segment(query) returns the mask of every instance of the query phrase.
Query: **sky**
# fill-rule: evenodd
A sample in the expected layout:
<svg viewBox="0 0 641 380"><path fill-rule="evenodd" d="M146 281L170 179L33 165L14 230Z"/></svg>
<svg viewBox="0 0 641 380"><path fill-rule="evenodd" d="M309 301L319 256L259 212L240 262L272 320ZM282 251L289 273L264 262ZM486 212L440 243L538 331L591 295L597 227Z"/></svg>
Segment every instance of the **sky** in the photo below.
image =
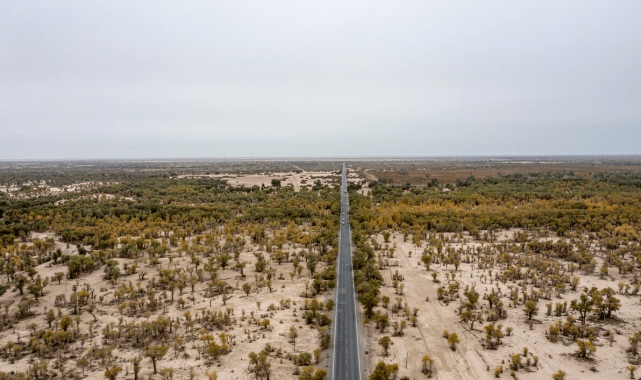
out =
<svg viewBox="0 0 641 380"><path fill-rule="evenodd" d="M119 1L55 1L7 0L0 2L0 159L256 157L641 154L641 1L544 0L440 1L241 1Z"/></svg>

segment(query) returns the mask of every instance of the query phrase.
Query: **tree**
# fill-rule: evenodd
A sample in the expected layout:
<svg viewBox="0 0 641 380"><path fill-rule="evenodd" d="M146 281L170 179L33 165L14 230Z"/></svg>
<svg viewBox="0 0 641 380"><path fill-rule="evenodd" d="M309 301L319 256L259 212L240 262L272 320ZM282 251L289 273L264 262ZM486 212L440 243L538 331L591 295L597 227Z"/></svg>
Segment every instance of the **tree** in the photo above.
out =
<svg viewBox="0 0 641 380"><path fill-rule="evenodd" d="M311 361L312 357L310 353L308 352L303 352L297 356L296 364L302 366L306 366L311 365Z"/></svg>
<svg viewBox="0 0 641 380"><path fill-rule="evenodd" d="M17 289L18 289L20 293L18 294L23 295L24 293L24 287L27 283L28 282L28 278L22 274L19 274L15 279L15 285Z"/></svg>
<svg viewBox="0 0 641 380"><path fill-rule="evenodd" d="M426 268L426 270L430 270L430 265L432 257L431 256L427 254L423 254L421 257L421 260L424 264Z"/></svg>
<svg viewBox="0 0 641 380"><path fill-rule="evenodd" d="M82 373L84 377L85 370L88 365L89 365L89 360L85 357L83 357L76 360L76 362L77 366L82 368Z"/></svg>
<svg viewBox="0 0 641 380"><path fill-rule="evenodd" d="M641 332L635 332L633 336L629 338L630 347L629 350L635 358L638 353L638 347L640 342L641 344Z"/></svg>
<svg viewBox="0 0 641 380"><path fill-rule="evenodd" d="M537 314L539 309L537 304L534 300L530 300L524 303L524 311L529 320L531 320L533 316Z"/></svg>
<svg viewBox="0 0 641 380"><path fill-rule="evenodd" d="M432 377L434 361L429 354L427 354L423 356L422 361L422 372L428 376L430 378Z"/></svg>
<svg viewBox="0 0 641 380"><path fill-rule="evenodd" d="M387 356L389 348L394 344L390 337L389 336L385 336L380 339L379 339L378 343L384 350L384 356Z"/></svg>
<svg viewBox="0 0 641 380"><path fill-rule="evenodd" d="M483 297L488 301L489 305L489 308L492 309L500 302L500 300L497 294L493 293L491 293Z"/></svg>
<svg viewBox="0 0 641 380"><path fill-rule="evenodd" d="M142 358L138 356L133 358L132 357L131 361L133 364L134 380L138 380L138 374L140 370L140 363L142 359Z"/></svg>
<svg viewBox="0 0 641 380"><path fill-rule="evenodd" d="M250 284L248 283L244 283L242 287L243 291L245 292L248 297L250 293L252 288Z"/></svg>
<svg viewBox="0 0 641 380"><path fill-rule="evenodd" d="M199 281L197 276L190 276L189 281L189 283L191 287L191 291L194 292L195 285L198 284L198 280Z"/></svg>
<svg viewBox="0 0 641 380"><path fill-rule="evenodd" d="M579 300L571 300L571 308L579 312L582 325L584 326L587 315L592 309L593 301L589 298L587 294L581 294Z"/></svg>
<svg viewBox="0 0 641 380"><path fill-rule="evenodd" d="M375 369L369 377L368 380L389 380L391 375L396 373L400 370L397 363L388 365L383 362L384 361L379 361Z"/></svg>
<svg viewBox="0 0 641 380"><path fill-rule="evenodd" d="M310 276L313 277L316 269L316 261L314 258L310 258L307 262L307 267L310 272Z"/></svg>
<svg viewBox="0 0 641 380"><path fill-rule="evenodd" d="M289 338L294 347L293 349L295 350L296 339L298 336L297 328L295 326L291 326L289 332Z"/></svg>
<svg viewBox="0 0 641 380"><path fill-rule="evenodd" d="M322 369L318 369L314 370L314 367L310 366L305 366L302 370L298 376L299 380L324 380L326 376L326 372Z"/></svg>
<svg viewBox="0 0 641 380"><path fill-rule="evenodd" d="M560 370L559 371L553 374L552 376L553 380L564 380L565 378L566 373L564 371Z"/></svg>
<svg viewBox="0 0 641 380"><path fill-rule="evenodd" d="M570 282L571 283L571 287L572 291L576 291L576 289L580 281L580 278L575 276L574 278L573 276Z"/></svg>
<svg viewBox="0 0 641 380"><path fill-rule="evenodd" d="M154 374L157 374L157 369L156 365L157 361L162 359L167 352L168 351L168 347L164 345L153 345L144 350L144 356L149 357L153 364Z"/></svg>
<svg viewBox="0 0 641 380"><path fill-rule="evenodd" d="M501 330L501 325L496 326L493 322L484 327L486 334L486 347L490 349L496 349L498 345L500 345L503 334Z"/></svg>
<svg viewBox="0 0 641 380"><path fill-rule="evenodd" d="M313 375L314 371L314 367L310 366L307 366L302 369L298 376L299 380L312 380Z"/></svg>
<svg viewBox="0 0 641 380"><path fill-rule="evenodd" d="M107 379L111 380L115 380L120 372L122 371L122 367L118 365L116 365L111 367L107 367L104 373L104 375Z"/></svg>
<svg viewBox="0 0 641 380"><path fill-rule="evenodd" d="M53 277L53 278L59 282L59 286L61 284L61 280L64 278L65 274L62 272L56 272Z"/></svg>
<svg viewBox="0 0 641 380"><path fill-rule="evenodd" d="M46 314L46 318L49 328L51 328L52 323L56 318L55 316L55 312L51 309L49 309Z"/></svg>
<svg viewBox="0 0 641 380"><path fill-rule="evenodd" d="M71 318L67 315L66 315L62 317L59 323L60 327L63 331L67 331L67 329L71 326L73 322Z"/></svg>
<svg viewBox="0 0 641 380"><path fill-rule="evenodd" d="M319 303L317 299L315 298L314 297L310 303L310 310L312 311L314 319L316 316L316 312L318 311L319 307Z"/></svg>
<svg viewBox="0 0 641 380"><path fill-rule="evenodd" d="M331 342L331 336L328 334L324 334L322 338L321 339L321 348L324 349L328 349Z"/></svg>
<svg viewBox="0 0 641 380"><path fill-rule="evenodd" d="M449 344L452 351L455 351L456 349L456 345L460 343L460 341L457 334L455 333L450 333L448 339L448 344Z"/></svg>
<svg viewBox="0 0 641 380"><path fill-rule="evenodd" d="M632 365L629 366L625 368L630 372L630 378L633 379L634 379L634 373L637 368L636 366Z"/></svg>
<svg viewBox="0 0 641 380"><path fill-rule="evenodd" d="M250 372L253 372L257 378L263 378L269 380L271 373L271 365L266 352L262 351L258 354L251 352L249 353L250 365Z"/></svg>
<svg viewBox="0 0 641 380"><path fill-rule="evenodd" d="M315 372L313 377L312 380L325 380L325 379L327 375L326 371L322 369L317 369Z"/></svg>
<svg viewBox="0 0 641 380"><path fill-rule="evenodd" d="M226 253L222 253L219 257L218 255L219 264L224 271L229 261L230 259L231 261L231 257L230 255Z"/></svg>
<svg viewBox="0 0 641 380"><path fill-rule="evenodd" d="M470 329L473 330L474 323L478 321L478 322L482 322L483 318L482 314L471 310L467 310L461 314L461 317L464 322L470 322Z"/></svg>
<svg viewBox="0 0 641 380"><path fill-rule="evenodd" d="M612 312L620 309L621 305L620 300L614 297L615 291L610 288L606 288L601 291L601 295L604 296L603 307L605 314L605 318L611 318Z"/></svg>
<svg viewBox="0 0 641 380"><path fill-rule="evenodd" d="M597 350L593 343L589 341L577 340L578 349L575 353L580 357L583 358L587 358L592 354L596 352Z"/></svg>
<svg viewBox="0 0 641 380"><path fill-rule="evenodd" d="M471 311L472 310L476 309L476 307L479 297L479 293L472 289L473 290L467 291L465 291L464 294L466 296L467 300L463 305L466 309Z"/></svg>
<svg viewBox="0 0 641 380"><path fill-rule="evenodd" d="M287 258L287 254L281 250L279 248L277 251L272 253L271 256L272 259L276 261L279 265Z"/></svg>
<svg viewBox="0 0 641 380"><path fill-rule="evenodd" d="M379 291L367 291L359 297L359 300L363 305L365 309L366 315L367 318L371 318L373 314L373 308L378 305L378 301L377 292Z"/></svg>
<svg viewBox="0 0 641 380"><path fill-rule="evenodd" d="M174 372L174 368L172 367L168 367L160 370L161 377L165 379L163 380L172 380L173 378Z"/></svg>
<svg viewBox="0 0 641 380"><path fill-rule="evenodd" d="M244 279L245 278L244 271L246 264L245 262L238 262L233 268L240 273L242 279Z"/></svg>

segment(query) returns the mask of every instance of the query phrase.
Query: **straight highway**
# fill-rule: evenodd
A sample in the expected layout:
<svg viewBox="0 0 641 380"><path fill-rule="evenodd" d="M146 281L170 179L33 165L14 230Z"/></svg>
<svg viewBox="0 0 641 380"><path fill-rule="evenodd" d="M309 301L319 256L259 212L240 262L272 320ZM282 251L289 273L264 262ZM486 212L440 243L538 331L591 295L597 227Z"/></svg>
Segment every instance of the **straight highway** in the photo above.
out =
<svg viewBox="0 0 641 380"><path fill-rule="evenodd" d="M341 217L339 251L339 255L337 267L337 286L336 315L334 323L334 337L333 380L360 380L360 370L358 339L359 334L356 316L357 307L354 287L349 216L349 204L347 190L347 181L345 164L343 164L341 194Z"/></svg>

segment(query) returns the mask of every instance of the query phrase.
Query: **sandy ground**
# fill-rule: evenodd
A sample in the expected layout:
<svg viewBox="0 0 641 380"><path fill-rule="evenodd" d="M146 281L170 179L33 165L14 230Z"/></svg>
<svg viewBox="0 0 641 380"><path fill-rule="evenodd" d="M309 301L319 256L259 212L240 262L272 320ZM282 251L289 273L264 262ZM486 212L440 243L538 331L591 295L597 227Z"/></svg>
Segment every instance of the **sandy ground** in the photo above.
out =
<svg viewBox="0 0 641 380"><path fill-rule="evenodd" d="M15 185L7 186L0 186L0 192L7 194L10 198L25 199L43 196L53 196L84 191L89 190L106 184L102 182L83 182L57 187L48 185L43 181L39 182L29 182L24 184L33 188L28 192L20 192L21 187Z"/></svg>
<svg viewBox="0 0 641 380"><path fill-rule="evenodd" d="M296 192L305 187L310 190L316 181L321 181L321 185L340 185L341 177L333 172L327 172L321 171L317 172L303 171L299 173L295 172L283 172L255 174L237 174L239 175L222 174L181 175L179 178L218 178L227 180L230 185L235 187L242 186L250 187L255 186L263 186L268 187L272 186L271 181L275 179L281 180L281 186L288 186L293 187ZM350 172L347 179L355 181L362 179L359 173L355 172Z"/></svg>
<svg viewBox="0 0 641 380"><path fill-rule="evenodd" d="M516 373L518 377L524 379L548 379L560 369L567 373L566 379L588 379L629 378L628 357L625 351L629 346L628 339L639 327L641 308L638 296L617 294L622 303L621 310L615 314L620 321L600 321L589 318L587 324L595 326L599 329L619 331L611 347L606 337L598 336L596 341L597 351L591 361L581 360L572 355L578 346L574 343L552 343L545 337L545 331L557 320L565 321L565 317L546 316L545 303L569 301L578 298L581 288L596 286L600 288L610 287L616 290L620 279L615 270L610 270L610 278L600 279L597 274L587 276L574 272L581 279L577 291L568 291L559 298L555 297L550 301L540 300L538 315L534 317L533 330L529 328L522 306L510 308L508 299L503 300L507 308L508 318L497 322L514 329L511 336L506 336L497 350L485 350L481 343L485 338L483 327L489 322L477 323L471 331L468 323L463 323L458 314L459 301L451 302L448 306L437 300L437 287L447 284L445 273L455 272L451 264L447 270L441 265L432 265L442 283L436 284L416 253L417 247L409 240L404 243L402 234L393 234L388 245L397 247L390 262L399 264L382 271L386 281L381 296L387 295L393 303L398 296L393 287L391 277L396 271L404 277L404 291L403 300L411 309L418 308L418 327L411 327L410 321L403 337L391 337L394 343L387 358L382 356L382 348L376 343L383 335L393 335L390 328L383 334L371 324L366 327L366 348L370 353L368 357L368 374L379 360L398 363L400 367L399 377L407 376L411 379L426 378L421 372L421 357L428 352L435 361L438 379L493 379L495 367L502 365L505 371L500 376L509 378L509 356L522 352L524 347L528 347L530 359L535 355L539 357L539 365L528 372L521 370ZM487 310L487 301L482 300L482 294L500 286L504 295L509 293L507 286L500 283L484 283L480 276L485 272L474 268L469 264L461 264L455 278L462 282L462 288L466 285L475 286L481 297L478 303ZM461 342L456 351L449 350L446 339L442 337L443 330L457 333ZM401 319L390 312L390 324ZM383 245L384 240L382 236L376 236L376 240ZM569 314L578 318L578 314L570 310ZM458 242L451 245L457 247L464 245ZM504 233L503 238L512 234Z"/></svg>
<svg viewBox="0 0 641 380"><path fill-rule="evenodd" d="M271 187L273 178L281 180L281 186L287 186L292 187L296 192L303 188L311 189L316 181L321 181L321 185L328 185L332 186L340 184L341 177L334 172L326 171L302 171L300 172L283 172L252 174L191 174L179 175L178 178L218 178L227 180L230 185L235 187L244 186L248 187L257 186ZM104 185L106 183L100 182L84 182L58 187L49 186L43 181L39 182L31 182L24 184L32 187L34 189L27 193L23 193L19 192L21 187L15 185L7 186L0 186L0 192L7 194L9 197L23 199L39 196L52 196L84 191ZM351 170L348 174L348 180L355 181L363 180L362 174ZM109 200L114 195L107 194Z"/></svg>
<svg viewBox="0 0 641 380"><path fill-rule="evenodd" d="M489 270L480 270L473 264L462 263L458 270L435 263L428 272L420 261L420 253L429 244L423 241L418 247L398 233L393 233L388 244L380 235L374 236L378 243L395 248L394 257L389 259L390 266L381 271L385 279L381 296L388 296L393 304L397 297L411 309L418 308L418 322L415 328L409 324L403 336L392 336L391 326L382 334L371 322L363 327L368 375L379 360L400 365L399 378L423 379L421 357L428 352L435 361L436 379L493 379L495 367L503 366L502 378L509 378L509 357L528 347L528 359L538 355L539 365L515 373L522 379L548 379L560 369L567 373L566 379L629 378L628 337L640 329L641 306L638 295L616 294L622 305L613 320L603 321L588 317L588 325L597 327L596 352L591 361L581 360L574 355L576 344L567 339L552 344L545 336L550 325L567 317L546 316L546 302L569 302L577 298L583 287L612 288L616 290L619 282L631 283L630 277L623 278L612 267L605 278L576 271L573 275L581 278L577 291L567 291L549 300L540 299L538 312L531 330L521 306L511 307L508 298L503 299L508 313L507 318L496 322L514 330L496 350L485 349L482 343L485 337L483 329L489 322L476 323L473 329L461 320L458 311L460 300L445 304L437 299L437 287L449 285L445 274L455 273L462 289L466 286L474 287L480 294L481 310L487 310L489 304L481 298L492 289L500 289L505 297L516 283L492 283L485 279ZM193 314L206 310L224 310L232 307L237 323L231 327L213 333L225 332L236 337L230 353L215 361L209 361L200 357L191 338L181 326L178 333L185 336L185 348L177 351L171 348L164 359L159 362L159 368L172 367L176 370L175 379L188 378L189 367L193 366L200 379L207 368L217 369L220 380L252 379L253 375L248 372L248 352L258 352L268 343L284 351L282 358L272 357L272 378L295 379L293 363L285 358L287 353L309 352L318 347L320 332L314 327L306 326L300 309L304 303L305 282L310 280L307 268L292 280L288 274L294 269L292 263L269 262L276 271L272 293L265 287L247 296L240 288L243 282L238 273L229 269L218 271L219 277L235 287L231 297L224 306L220 296L204 297L204 283L197 284L193 300L182 310L176 302L163 304L162 310L152 315L151 320L162 314L184 322L184 311L191 310ZM85 343L77 342L68 347L72 358L66 365L68 372L75 367L74 358L81 358L93 345L102 346L101 330L109 322L119 323L140 322L145 316L121 315L113 301L113 286L103 278L103 270L99 269L76 280L63 280L61 284L53 282L43 290L46 294L34 309L35 315L0 333L0 347L10 341L26 343L33 333L29 324L36 323L40 329L46 326L44 315L47 309L55 309L54 299L57 294L71 293L72 284L89 284L104 301L98 304L97 321L90 338L88 324L94 318L85 311L81 316L80 332L88 337ZM219 176L246 186L263 183L269 186L273 178L283 179L283 186L311 186L316 179L331 181L332 172L294 172L259 175ZM124 345L114 349L114 362L120 365L130 374L119 378L132 378L130 358L141 353ZM247 262L246 282L254 284L254 253L259 247L248 243L241 253L241 261ZM3 371L25 371L33 361L33 355L25 355L13 364L2 360ZM162 258L157 266L141 265L139 270L147 273L146 279L140 282L143 288L160 269L169 267L169 258ZM13 313L18 302L32 296L20 296L13 287L0 297L0 304L12 303L8 312ZM476 246L482 244L465 233L464 242L449 234L444 235L452 240L443 249ZM270 329L264 329L241 319L242 310L257 317L270 319ZM38 273L44 278L66 271L66 266L46 264L37 267ZM461 342L456 351L451 351L442 335L443 330L458 333ZM384 335L390 336L394 344L386 358L377 342ZM392 276L397 272L404 277L404 294L398 294L392 286ZM87 379L103 379L103 369L96 363L87 370ZM297 326L299 333L295 351L287 336L290 326ZM278 306L281 299L290 299L293 305L288 309L267 310L270 304ZM377 309L390 314L390 324L406 319L400 314L394 314L380 304ZM138 284L138 274L120 277L118 284ZM190 258L184 256L173 260L172 266L190 267ZM56 247L68 254L76 254L76 247L57 242ZM143 359L141 377L145 379L151 370L150 360ZM329 351L324 351L321 362L315 367L327 369ZM607 330L616 332L612 345L603 334ZM500 232L499 241L509 239L515 231ZM334 296L330 291L316 297L323 302ZM177 290L174 298L191 296L188 286L181 295ZM33 234L32 238L45 239L53 234ZM290 252L302 249L285 244L284 249ZM115 259L121 264L135 262L129 259ZM433 281L432 272L438 273L439 284ZM505 268L495 265L492 271L496 273ZM597 269L601 266L602 258L597 256ZM568 314L577 317L577 313L570 310Z"/></svg>
<svg viewBox="0 0 641 380"><path fill-rule="evenodd" d="M178 331L178 335L183 335L186 342L184 350L176 351L171 347L164 359L159 361L158 368L173 367L175 371L174 379L187 379L190 365L194 367L198 378L204 378L205 369L216 369L219 380L250 379L255 378L248 370L248 354L252 351L259 352L268 343L284 352L281 358L271 357L272 378L297 379L294 374L295 365L284 357L289 353L311 352L319 346L320 333L314 325L307 325L302 317L305 299L305 282L311 280L304 261L302 274L291 279L289 273L293 271L293 263L270 262L270 266L276 270L272 293L266 286L247 295L240 289L244 282L255 284L254 270L255 256L250 250L255 251L258 247L247 243L239 259L248 263L245 271L246 279L242 280L238 272L228 269L218 271L218 278L226 281L235 288L225 306L220 295L209 298L204 297L204 284L200 283L195 286L194 303L188 300L191 290L188 285L182 293L176 290L175 299L183 297L189 301L185 309L181 309L177 302L166 302L159 311L149 317L153 320L160 315L171 317L185 323L184 312L190 310L194 316L204 310L224 310L231 307L237 323L223 330L206 331L216 336L222 331L236 338L230 353L213 361L200 357L195 346L201 341L193 341L181 326ZM100 269L74 280L63 279L60 285L55 281L44 289L45 294L34 309L35 315L16 324L14 329L6 330L0 333L0 346L4 346L9 341L27 343L32 332L29 326L34 322L41 328L47 327L44 315L47 309L57 309L54 303L55 296L66 292L69 297L73 283L82 286L89 284L96 292L96 299L103 295L105 302L96 304L98 321L93 328L93 337L87 337L86 343L74 342L68 349L73 358L80 358L94 345L103 346L101 330L111 321L115 324L137 322L144 320L144 316L121 315L117 308L118 303L112 301L115 288L103 277L104 271ZM145 280L139 281L138 274L120 277L117 285L131 283L137 286L138 281L144 287L160 269L175 266L186 268L192 265L190 257L175 258L170 266L168 258L162 258L157 266L143 265L137 270L147 272ZM130 358L142 354L140 349L133 350L124 345L114 348L114 363L122 366L124 370L118 378L133 378ZM33 361L33 355L26 355L12 364L3 360L3 371L25 371ZM9 313L14 313L17 302L30 296L20 296L17 290L10 289L0 297L0 304L12 302ZM35 268L43 278L52 276L57 272L66 272L66 266L45 263ZM93 367L87 368L87 379L104 379L104 369L96 360ZM80 332L88 336L88 323L94 319L89 312L81 314ZM268 330L248 322L251 314L260 319L268 318L271 322ZM295 351L287 336L290 326L296 326L299 330ZM146 378L152 371L151 360L144 358L139 378ZM57 242L57 246L65 253L77 253L76 247ZM313 365L327 370L327 358L329 351L323 351L320 363ZM319 294L316 298L322 303L333 297L332 291ZM291 308L280 309L279 301L291 299ZM283 251L300 251L300 248L285 244ZM133 259L116 258L120 264L133 263ZM44 239L52 234L33 234L33 238ZM68 371L75 368L75 362L69 361L65 366ZM277 309L268 311L270 304L274 304ZM318 263L317 269L322 271L322 264ZM248 318L242 319L242 309ZM70 308L64 314L72 313ZM281 273L284 279L278 279ZM127 372L131 375L123 376Z"/></svg>

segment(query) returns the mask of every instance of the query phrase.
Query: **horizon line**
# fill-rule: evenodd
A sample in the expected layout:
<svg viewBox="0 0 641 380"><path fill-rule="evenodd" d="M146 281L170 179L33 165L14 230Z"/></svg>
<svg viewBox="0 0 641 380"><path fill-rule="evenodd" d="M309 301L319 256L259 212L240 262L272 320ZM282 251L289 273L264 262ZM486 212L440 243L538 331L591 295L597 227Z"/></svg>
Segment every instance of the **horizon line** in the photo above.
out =
<svg viewBox="0 0 641 380"><path fill-rule="evenodd" d="M461 158L466 159L483 158L487 159L528 158L530 159L535 158L539 159L554 158L641 158L641 154L557 154L535 155L526 154L522 155L405 155L367 156L254 156L236 156L202 157L153 157L135 158L131 157L109 158L41 158L20 158L12 159L10 158L0 159L0 162L37 162L48 161L52 162L69 161L166 161L174 160L179 161L186 161L190 160L199 161L203 161L207 160L220 161L277 160L359 160L363 159L396 160L410 159L414 160L429 159L452 159Z"/></svg>

